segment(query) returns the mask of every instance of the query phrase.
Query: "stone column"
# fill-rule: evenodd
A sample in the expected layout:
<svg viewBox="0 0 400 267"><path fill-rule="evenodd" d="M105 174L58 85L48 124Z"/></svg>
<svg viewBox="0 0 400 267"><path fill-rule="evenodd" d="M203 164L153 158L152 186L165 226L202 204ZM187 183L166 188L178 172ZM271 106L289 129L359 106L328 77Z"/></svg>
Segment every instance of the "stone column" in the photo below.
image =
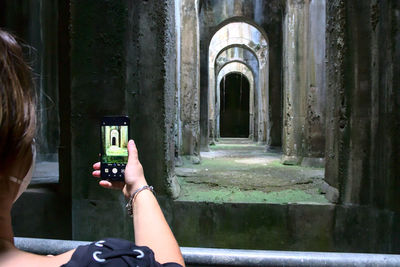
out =
<svg viewBox="0 0 400 267"><path fill-rule="evenodd" d="M181 0L181 5L180 9L181 15L180 35L181 39L180 44L181 44L180 51L181 58L180 71L180 103L181 105L180 114L182 137L182 146L180 151L182 155L187 155L199 157L200 145L199 146L200 134L200 126L199 122L200 118L200 102L199 104L200 92L199 78L200 72L199 43L199 30L198 7L198 0ZM198 161L198 158L194 160Z"/></svg>
<svg viewBox="0 0 400 267"><path fill-rule="evenodd" d="M98 161L100 137L99 130L99 121L102 116L128 114L131 119L131 135L135 140L148 183L155 187L159 197L175 197L180 191L174 173L174 149L173 126L175 115L176 54L175 37L174 1L110 1L100 0L92 2L73 0L71 4L71 92L70 96L71 106L71 144L72 214L72 239L93 240L101 236L111 236L129 239L133 238L132 227L126 220L125 200L122 194L115 190L105 190L98 186L98 181L90 176L92 163Z"/></svg>
<svg viewBox="0 0 400 267"><path fill-rule="evenodd" d="M269 97L270 99L269 92L269 66L267 58L268 58L268 51L266 48L259 57L259 68L260 66L259 73L260 73L258 82L259 86L258 95L258 109L259 107L258 114L258 136L257 134L259 144L265 144L270 145L270 129L271 127L270 122Z"/></svg>
<svg viewBox="0 0 400 267"><path fill-rule="evenodd" d="M286 0L286 10L284 24L284 81L283 134L283 156L282 160L283 164L300 164L302 159L305 117L306 117L306 109L304 101L307 95L307 75L308 13L309 0Z"/></svg>
<svg viewBox="0 0 400 267"><path fill-rule="evenodd" d="M301 164L305 166L324 167L325 129L325 34L325 0L316 1L306 0L288 0L286 5L284 43L284 95L283 155L282 162L286 164Z"/></svg>
<svg viewBox="0 0 400 267"><path fill-rule="evenodd" d="M325 0L312 0L309 6L309 15L308 24L309 36L307 42L307 61L307 81L306 88L307 92L305 101L306 107L306 113L304 131L303 155L302 166L320 167L324 167L325 147L325 110L326 106L325 97L326 92L325 79L325 34L326 30L325 7Z"/></svg>
<svg viewBox="0 0 400 267"><path fill-rule="evenodd" d="M400 150L399 134L400 130L400 81L399 77L400 69L400 5L398 1L384 1L369 0L365 1L327 1L327 8L327 73L327 136L326 149L327 153L326 180L330 185L339 189L340 196L339 203L370 205L385 209L400 211L400 170L399 166Z"/></svg>
<svg viewBox="0 0 400 267"><path fill-rule="evenodd" d="M208 104L208 132L209 144L211 145L215 145L216 129L216 108L217 102L216 97L216 93L215 89L217 85L216 82L216 75L214 67L213 69L212 67L213 75L209 75L209 83Z"/></svg>

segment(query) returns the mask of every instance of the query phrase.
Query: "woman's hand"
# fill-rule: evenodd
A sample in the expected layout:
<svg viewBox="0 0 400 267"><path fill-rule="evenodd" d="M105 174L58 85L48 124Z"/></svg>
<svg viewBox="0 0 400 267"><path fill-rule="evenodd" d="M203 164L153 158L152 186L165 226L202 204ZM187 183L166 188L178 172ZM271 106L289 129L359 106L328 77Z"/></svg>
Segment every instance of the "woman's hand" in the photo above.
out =
<svg viewBox="0 0 400 267"><path fill-rule="evenodd" d="M143 169L141 164L138 159L138 154L136 146L133 140L128 141L128 162L125 169L125 182L120 181L116 181L100 180L99 185L105 188L119 189L123 191L124 195L128 198L132 195L134 191L143 186L147 184L144 175ZM100 178L100 162L98 162L93 165L94 172L91 174L95 177Z"/></svg>

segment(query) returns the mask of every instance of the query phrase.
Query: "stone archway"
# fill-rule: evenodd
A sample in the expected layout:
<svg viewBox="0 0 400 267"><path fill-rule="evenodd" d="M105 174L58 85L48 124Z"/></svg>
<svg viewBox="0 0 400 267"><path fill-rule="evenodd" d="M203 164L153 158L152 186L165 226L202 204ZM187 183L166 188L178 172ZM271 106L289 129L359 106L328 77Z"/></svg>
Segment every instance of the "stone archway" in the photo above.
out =
<svg viewBox="0 0 400 267"><path fill-rule="evenodd" d="M252 71L246 64L237 61L233 61L225 65L219 72L217 78L217 87L216 91L217 95L216 116L216 137L219 138L220 136L220 109L221 111L220 105L221 101L220 90L220 84L223 78L227 75L231 73L239 73L245 76L249 83L249 133L248 137L253 139L254 133L254 90L255 86L254 76Z"/></svg>
<svg viewBox="0 0 400 267"><path fill-rule="evenodd" d="M233 22L223 26L215 33L210 42L209 49L209 64L208 68L209 78L209 83L208 87L209 91L209 104L208 106L209 110L208 114L209 124L209 137L213 140L217 137L216 126L216 92L217 86L215 74L215 64L219 54L227 48L234 46L241 46L253 52L257 57L259 65L259 79L258 83L260 88L257 98L259 110L257 114L256 122L258 131L257 136L259 142L269 142L269 126L268 101L268 42L266 36L257 28L253 25L243 22Z"/></svg>
<svg viewBox="0 0 400 267"><path fill-rule="evenodd" d="M257 132L258 134L258 125L256 121L254 121L258 116L258 109L257 105L258 101L257 96L258 98L260 88L259 85L259 65L257 57L252 51L244 47L240 46L234 46L232 47L227 47L221 51L216 59L215 66L215 76L218 77L216 85L217 87L217 94L219 91L218 87L219 85L219 75L221 70L227 65L233 62L238 62L246 65L248 69L251 73L252 78L248 77L249 80L253 79L255 81L250 84L252 91L251 97L252 103L250 107L252 109L250 113L253 118L249 121L253 124L250 127L250 133L249 137L254 141L258 140ZM217 109L216 132L217 136L216 137L218 141L219 135L219 128L218 111ZM219 99L217 95L217 100Z"/></svg>
<svg viewBox="0 0 400 267"><path fill-rule="evenodd" d="M236 138L249 138L250 128L249 122L250 120L250 82L242 72L232 71L222 76L224 77L220 79L217 93L219 93L219 102L220 106L218 114L219 122L219 134L221 137Z"/></svg>
<svg viewBox="0 0 400 267"><path fill-rule="evenodd" d="M111 142L111 146L115 146L118 147L120 146L119 142L120 140L119 135L119 131L115 129L113 129L112 131L111 129L110 136Z"/></svg>

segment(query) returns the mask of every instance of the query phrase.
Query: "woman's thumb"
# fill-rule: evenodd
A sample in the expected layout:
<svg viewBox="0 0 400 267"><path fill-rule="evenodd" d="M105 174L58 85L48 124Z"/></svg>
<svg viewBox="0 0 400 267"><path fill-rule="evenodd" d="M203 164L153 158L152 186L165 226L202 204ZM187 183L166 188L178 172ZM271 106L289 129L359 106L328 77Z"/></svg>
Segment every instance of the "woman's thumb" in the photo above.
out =
<svg viewBox="0 0 400 267"><path fill-rule="evenodd" d="M130 139L132 140L129 140L128 145L128 164L134 160L138 159L137 158L137 150L134 140Z"/></svg>

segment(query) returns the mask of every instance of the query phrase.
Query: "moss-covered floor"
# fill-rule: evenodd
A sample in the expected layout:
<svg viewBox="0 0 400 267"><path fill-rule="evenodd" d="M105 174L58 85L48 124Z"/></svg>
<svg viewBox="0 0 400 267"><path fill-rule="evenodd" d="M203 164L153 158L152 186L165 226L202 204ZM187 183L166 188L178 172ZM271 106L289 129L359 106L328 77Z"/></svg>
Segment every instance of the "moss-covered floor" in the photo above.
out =
<svg viewBox="0 0 400 267"><path fill-rule="evenodd" d="M175 169L181 186L181 192L178 200L189 201L264 203L299 203L324 204L329 202L321 192L320 187L323 181L324 169L282 165L280 162L281 152L265 152L265 146L259 145L247 139L221 139L216 145L210 147L210 152L201 152L201 164L193 164L189 158L183 158L183 165Z"/></svg>

